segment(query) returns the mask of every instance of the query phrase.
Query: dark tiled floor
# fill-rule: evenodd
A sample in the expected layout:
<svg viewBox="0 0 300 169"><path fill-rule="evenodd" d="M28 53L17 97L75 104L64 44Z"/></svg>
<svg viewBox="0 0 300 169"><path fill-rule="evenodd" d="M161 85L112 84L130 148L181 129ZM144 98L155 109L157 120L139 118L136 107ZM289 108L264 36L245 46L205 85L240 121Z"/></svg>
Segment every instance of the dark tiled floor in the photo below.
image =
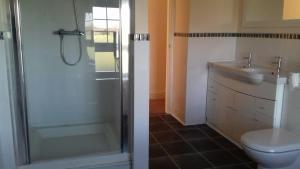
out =
<svg viewBox="0 0 300 169"><path fill-rule="evenodd" d="M155 115L150 117L150 162L149 160L150 169L256 169L256 164L250 159L247 156L243 151L218 133L206 125L186 126L181 125L178 121L171 116L164 114Z"/></svg>

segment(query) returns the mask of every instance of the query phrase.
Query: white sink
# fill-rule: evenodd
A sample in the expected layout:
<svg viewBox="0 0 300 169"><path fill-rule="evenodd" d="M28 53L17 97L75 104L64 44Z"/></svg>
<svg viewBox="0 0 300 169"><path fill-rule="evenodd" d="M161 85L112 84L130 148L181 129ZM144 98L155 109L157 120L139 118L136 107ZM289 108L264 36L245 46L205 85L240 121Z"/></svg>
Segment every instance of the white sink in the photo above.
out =
<svg viewBox="0 0 300 169"><path fill-rule="evenodd" d="M241 70L246 72L253 73L258 72L258 69L254 68L241 68Z"/></svg>
<svg viewBox="0 0 300 169"><path fill-rule="evenodd" d="M286 75L281 74L279 77L274 71L274 70L264 68L254 67L248 67L244 65L240 64L236 62L229 61L227 62L210 62L209 61L208 66L213 68L225 76L248 83L255 84L259 84L263 82L263 81L267 81L276 84L286 84L287 80L287 79Z"/></svg>
<svg viewBox="0 0 300 169"><path fill-rule="evenodd" d="M264 74L262 70L258 68L250 68L241 66L235 63L230 62L226 63L214 63L212 62L208 65L211 66L222 73L223 75L228 76L235 79L246 82L247 83L255 84L259 84L263 82L264 78Z"/></svg>

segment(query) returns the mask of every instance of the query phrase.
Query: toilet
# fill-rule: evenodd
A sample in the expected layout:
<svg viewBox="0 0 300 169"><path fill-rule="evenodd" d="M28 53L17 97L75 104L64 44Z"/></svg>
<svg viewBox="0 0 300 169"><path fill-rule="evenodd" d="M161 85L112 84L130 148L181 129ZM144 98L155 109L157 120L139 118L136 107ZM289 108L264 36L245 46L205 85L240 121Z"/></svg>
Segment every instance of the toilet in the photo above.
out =
<svg viewBox="0 0 300 169"><path fill-rule="evenodd" d="M273 128L273 129L260 130L246 133L241 137L242 146L245 151L258 165L258 169L300 169L300 137L295 134L284 129L277 129Z"/></svg>

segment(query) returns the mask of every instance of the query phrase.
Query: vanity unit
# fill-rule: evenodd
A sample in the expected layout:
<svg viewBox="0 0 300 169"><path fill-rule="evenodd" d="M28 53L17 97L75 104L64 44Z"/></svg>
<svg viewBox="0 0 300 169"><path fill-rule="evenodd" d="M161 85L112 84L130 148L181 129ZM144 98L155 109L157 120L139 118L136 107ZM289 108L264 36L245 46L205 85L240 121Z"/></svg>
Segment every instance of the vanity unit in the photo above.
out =
<svg viewBox="0 0 300 169"><path fill-rule="evenodd" d="M284 88L286 81L286 77L280 77L276 75L272 75L272 71L255 68L244 67L232 62L219 62L217 63L209 63L209 71L207 97L207 123L226 137L237 144L240 144L241 135L249 131L270 128L276 128L280 127Z"/></svg>

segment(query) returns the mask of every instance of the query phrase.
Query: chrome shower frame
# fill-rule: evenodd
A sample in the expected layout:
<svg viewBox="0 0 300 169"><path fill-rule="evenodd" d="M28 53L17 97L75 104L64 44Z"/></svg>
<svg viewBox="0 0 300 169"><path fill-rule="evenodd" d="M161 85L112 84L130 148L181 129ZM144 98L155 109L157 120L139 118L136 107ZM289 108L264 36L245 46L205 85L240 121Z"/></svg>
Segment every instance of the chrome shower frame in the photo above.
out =
<svg viewBox="0 0 300 169"><path fill-rule="evenodd" d="M133 55L132 51L133 47L129 38L129 35L134 31L133 25L135 24L131 21L134 12L132 7L134 3L134 0L120 0L121 13L125 11L128 14L126 18L121 16L121 34L121 39L122 43L120 47L121 69L120 79L121 93L121 147L122 153L131 153L133 146L132 147L131 142L133 135L132 131L133 127L132 125L133 113ZM20 97L20 101L19 105L22 111L15 116L20 116L20 121L14 119L14 132L17 133L17 130L22 132L22 136L15 136L16 141L15 145L16 153L16 157L18 160L18 166L31 164L30 153L29 128L28 117L26 87L25 75L24 66L24 58L22 48L22 37L21 33L22 31L21 22L20 0L8 0L10 7L10 16L12 27L13 49L14 56L15 60L15 66L17 70L17 83L19 90L17 93L18 97ZM123 58L122 51L125 50L128 52L128 58ZM127 68L122 63L128 63L128 70L124 70ZM77 31L76 34L82 35L82 32ZM65 34L69 34L71 32L60 32ZM19 143L22 146L18 146ZM25 148L18 148L23 147Z"/></svg>
<svg viewBox="0 0 300 169"><path fill-rule="evenodd" d="M14 129L16 134L18 129L22 131L22 136L15 136L16 143L15 147L18 153L16 156L18 160L19 165L26 164L30 164L31 160L30 159L30 148L29 137L28 132L29 134L28 119L27 105L26 92L26 86L24 66L24 61L22 47L21 24L20 5L19 0L10 0L10 13L12 28L13 46L14 52L13 50L15 60L15 64L16 71L18 75L17 82L19 89L18 94L20 97L20 103L19 107L21 108L21 112L14 112L16 117L19 116L21 120L14 123L15 124ZM19 145L23 145L24 149L20 151ZM14 118L15 121L18 118ZM21 113L17 115L16 113Z"/></svg>

